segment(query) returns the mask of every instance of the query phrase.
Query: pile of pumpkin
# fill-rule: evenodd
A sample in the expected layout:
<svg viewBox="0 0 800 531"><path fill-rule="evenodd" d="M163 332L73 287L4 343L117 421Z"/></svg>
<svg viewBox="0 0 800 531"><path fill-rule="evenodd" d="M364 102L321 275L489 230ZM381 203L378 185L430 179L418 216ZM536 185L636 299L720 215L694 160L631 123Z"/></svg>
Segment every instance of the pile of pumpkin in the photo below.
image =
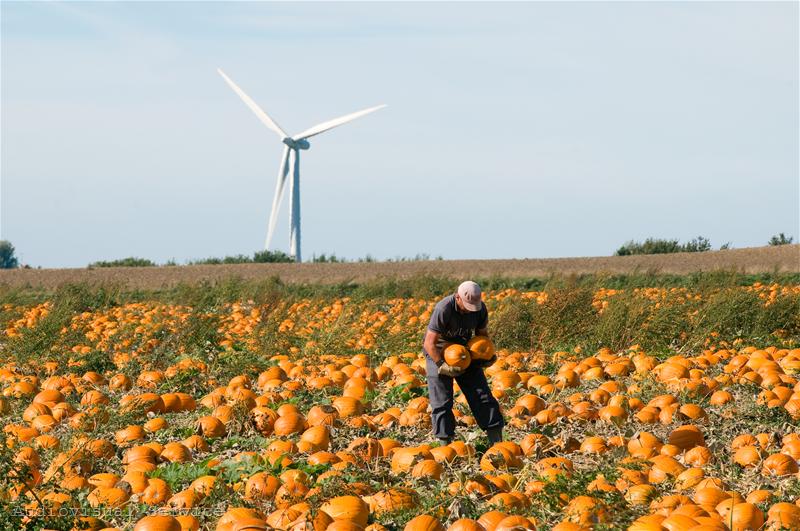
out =
<svg viewBox="0 0 800 531"><path fill-rule="evenodd" d="M614 507L607 507L599 493L618 492L628 505L646 513L631 524L630 529L781 529L800 525L799 500L775 500L790 482L797 482L800 435L793 431L776 440L775 433L739 434L725 450L743 471L753 469L771 487L744 492L708 471L716 459L704 436L711 412L693 402L681 403L677 393L657 395L645 403L640 397L643 384L658 384L696 398L709 397L709 407L727 411L738 385L767 382L757 400L769 407L783 407L799 399L796 371L800 350L749 349L708 351L695 358L673 357L662 363L636 349L621 353L605 351L577 360L563 352L552 355L562 363L554 376L523 370L541 365L541 354L499 352L499 361L487 370L496 396L505 403L511 439L478 453L474 445L459 440L449 445L414 444L381 434L429 426L428 402L424 396L377 412L364 402L366 392L409 384L420 386L425 362L417 355L391 356L372 368L366 355L323 357L318 365L277 355L276 364L253 380L241 375L197 400L189 394L146 391L168 377L158 371L142 371L135 380L123 373L104 375L93 372L53 376L42 379L7 368L0 371L4 397L0 409L7 414L14 402L27 403L19 422L9 422L4 429L17 461L28 475L7 497L24 496L33 511L38 499L55 506L74 504L75 494L83 491L90 506L117 508L133 502L172 513L141 517L134 529L197 529L202 522L192 513L216 487L243 504L226 510L214 525L218 529L382 529L381 518L396 511L426 510L405 524L404 529L483 529L489 531L555 525L554 529L588 529L597 524L614 524ZM563 500L559 522L543 522L526 515L549 483L577 472L579 462L617 454L617 477L612 481L598 474L581 496ZM229 455L229 461L257 460L281 472L260 471L222 486L215 470L226 461L213 450L225 439L238 411L246 411L249 429L272 441L264 448ZM175 493L154 471L171 463L190 463L207 457L208 471ZM349 483L341 495L320 499L328 481L385 466L392 484L379 485L366 481ZM305 386L339 388L330 405L314 405L304 411L288 400ZM113 399L120 412L139 412L143 421L118 430L108 439L102 432ZM177 441L158 442L158 434L168 429L172 415L192 415L196 433ZM467 497L486 509L473 521L448 512L450 500ZM423 493L409 486L409 477L419 486L442 482L446 493L439 504L423 503ZM577 439L563 435L575 423L596 434ZM96 464L120 458L121 473L96 470ZM620 429L631 423L654 427L627 437ZM334 437L355 428L369 435L338 441ZM563 433L550 436L541 433L546 426L562 426ZM474 418L459 410L459 419L465 426L474 426ZM323 471L312 475L294 464L324 467ZM105 523L87 516L81 523L98 528ZM482 339L482 350L471 355L490 353L491 344ZM710 378L705 371L721 364L720 374ZM202 362L181 365L204 368Z"/></svg>
<svg viewBox="0 0 800 531"><path fill-rule="evenodd" d="M430 437L429 401L425 396L425 360L417 351L367 355L363 349L390 336L407 335L417 342L432 308L431 301L404 299L358 304L343 298L331 304L294 303L279 307L274 316L246 303L227 305L220 321L220 349L213 356L181 355L163 366L149 356L165 335L178 333L191 314L190 308L159 303L142 303L76 315L53 352L36 364L6 363L0 370L0 411L8 455L16 473L1 481L0 501L25 507L33 518L44 509L74 508L82 515L75 528L257 530L405 530L508 531L512 529L751 530L800 529L800 349L719 344L695 354L656 358L635 345L623 351L497 352L498 360L484 371L506 417L506 441L487 448L463 395L456 391L455 410L461 439L442 447ZM281 344L279 353L259 355L268 366L221 379L217 370L238 348L257 349L259 328L272 318L278 335L304 341ZM447 363L466 367L474 359L491 359L495 347L486 338L476 338L465 347L451 346L444 351ZM46 304L19 311L7 327L14 337L35 326L51 308ZM345 317L352 334L341 340L341 354L332 354L316 342ZM107 352L115 368L102 371L84 370L80 359L94 351ZM495 301L517 296L540 300L545 294L505 291L490 295ZM658 302L660 291L645 294Z"/></svg>

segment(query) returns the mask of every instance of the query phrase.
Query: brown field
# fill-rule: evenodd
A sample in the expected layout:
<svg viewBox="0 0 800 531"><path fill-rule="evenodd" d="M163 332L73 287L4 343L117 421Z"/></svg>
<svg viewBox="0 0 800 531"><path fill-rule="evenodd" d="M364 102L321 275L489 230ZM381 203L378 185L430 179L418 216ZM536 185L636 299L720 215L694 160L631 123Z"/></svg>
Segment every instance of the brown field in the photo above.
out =
<svg viewBox="0 0 800 531"><path fill-rule="evenodd" d="M520 278L542 277L552 274L577 274L600 273L617 274L651 272L670 274L684 274L702 271L729 270L745 273L800 272L800 244L782 246L747 248L718 251L618 257L594 257L527 259L460 260L401 262L314 264L249 264L143 267L51 269L21 269L0 271L0 285L15 287L28 286L49 289L67 283L87 282L91 284L120 283L131 288L154 289L205 280L213 281L233 277L256 279L277 276L288 283L321 283L358 282L388 277L402 278L425 274L458 278L483 278L497 276Z"/></svg>

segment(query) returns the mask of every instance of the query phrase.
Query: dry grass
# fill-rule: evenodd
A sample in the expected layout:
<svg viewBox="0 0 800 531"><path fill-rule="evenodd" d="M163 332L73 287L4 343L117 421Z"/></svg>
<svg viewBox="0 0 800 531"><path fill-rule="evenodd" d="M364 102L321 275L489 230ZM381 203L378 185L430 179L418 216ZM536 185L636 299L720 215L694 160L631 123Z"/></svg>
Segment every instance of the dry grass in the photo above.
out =
<svg viewBox="0 0 800 531"><path fill-rule="evenodd" d="M0 271L0 283L13 287L29 286L50 289L66 283L86 282L92 284L119 283L135 289L155 289L204 280L212 281L232 277L255 279L277 276L289 283L337 283L349 281L358 282L388 277L403 278L426 274L458 278L472 277L481 278L496 276L515 278L543 277L554 273L566 274L655 272L669 274L684 274L702 271L729 270L745 273L800 272L800 244L782 246L749 248L707 252L633 256L537 259L461 260L402 262L321 264L254 264L82 269L24 269Z"/></svg>

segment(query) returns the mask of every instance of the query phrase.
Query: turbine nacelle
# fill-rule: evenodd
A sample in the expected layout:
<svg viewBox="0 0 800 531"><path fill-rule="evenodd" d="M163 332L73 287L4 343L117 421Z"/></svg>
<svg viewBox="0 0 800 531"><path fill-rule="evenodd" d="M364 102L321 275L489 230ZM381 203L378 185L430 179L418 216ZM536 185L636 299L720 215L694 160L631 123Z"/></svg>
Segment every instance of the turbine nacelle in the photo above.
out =
<svg viewBox="0 0 800 531"><path fill-rule="evenodd" d="M307 140L303 139L295 140L289 137L287 137L282 139L282 142L292 149L306 150L310 148L310 144Z"/></svg>

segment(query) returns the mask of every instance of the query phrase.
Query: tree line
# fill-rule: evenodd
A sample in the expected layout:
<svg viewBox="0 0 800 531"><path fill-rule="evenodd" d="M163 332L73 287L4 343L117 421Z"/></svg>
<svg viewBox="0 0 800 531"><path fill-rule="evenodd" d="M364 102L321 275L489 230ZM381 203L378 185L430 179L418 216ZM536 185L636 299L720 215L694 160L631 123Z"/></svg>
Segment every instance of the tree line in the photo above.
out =
<svg viewBox="0 0 800 531"><path fill-rule="evenodd" d="M615 251L614 256L622 256L687 252L703 252L712 250L710 239L700 236L682 244L678 239L670 239L648 238L642 242L631 240L624 244ZM188 261L186 265L211 265L257 263L292 263L294 259L282 251L272 251L264 250L255 252L251 255L240 254L231 256L208 258ZM87 266L91 268L116 267L150 267L160 265L147 258L127 257L119 259L93 262ZM0 269L12 269L20 267L15 248L10 241L0 239ZM375 262L380 261L369 254L362 258L350 259L339 257L335 254L312 255L311 263L334 263ZM772 246L793 244L794 237L781 232L768 240L767 244ZM386 259L389 262L403 262L431 260L430 255L423 253L410 257L398 257ZM719 249L723 250L733 248L730 242L722 245ZM177 262L170 260L163 266L177 266ZM443 256L437 256L434 260L443 260Z"/></svg>

